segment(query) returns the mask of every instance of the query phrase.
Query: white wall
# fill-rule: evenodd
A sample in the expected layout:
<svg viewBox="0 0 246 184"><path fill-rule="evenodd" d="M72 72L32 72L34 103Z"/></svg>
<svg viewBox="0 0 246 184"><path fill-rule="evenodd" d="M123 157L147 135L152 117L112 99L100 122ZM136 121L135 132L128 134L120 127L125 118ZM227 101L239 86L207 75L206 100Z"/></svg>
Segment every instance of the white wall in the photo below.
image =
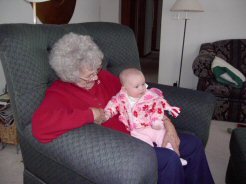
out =
<svg viewBox="0 0 246 184"><path fill-rule="evenodd" d="M77 0L75 9L72 17L70 23L90 22L101 21L114 22L119 23L119 6L120 0ZM0 24L9 23L33 23L32 12L32 8L30 4L24 0L0 0ZM6 83L1 63L0 66L0 94L1 94ZM40 24L40 20L36 21Z"/></svg>
<svg viewBox="0 0 246 184"><path fill-rule="evenodd" d="M120 0L77 0L75 10L72 18L69 23L91 22L100 21L108 22L112 22L119 23L120 21L120 16L119 11L120 13L119 7L120 9Z"/></svg>
<svg viewBox="0 0 246 184"><path fill-rule="evenodd" d="M188 21L186 33L186 38L182 72L181 85L183 87L195 89L197 84L197 77L193 74L192 67L193 60L198 54L201 43L207 42L211 42L222 39L233 38L246 38L246 25L244 20L246 16L246 10L245 12L246 0L200 0L206 12L198 13L191 13L190 16L191 20ZM169 11L175 0L163 0L163 7L160 52L159 79L159 83L171 85L178 80L182 41L183 35L184 21L174 19L174 13ZM77 0L75 11L70 23L86 22L93 21L99 21L120 22L120 0ZM0 0L0 23L32 23L32 9L30 5L23 0ZM5 82L2 67L0 65L0 94L4 88Z"/></svg>
<svg viewBox="0 0 246 184"><path fill-rule="evenodd" d="M121 14L120 5L120 1L122 0L100 0L100 15L101 21L105 21L110 22L120 23L120 12Z"/></svg>
<svg viewBox="0 0 246 184"><path fill-rule="evenodd" d="M193 73L192 68L192 64L199 51L201 43L207 42L211 42L222 39L239 38L246 38L246 26L245 22L246 14L245 7L246 9L246 0L199 0L202 4L206 12L196 13L190 13L190 19L187 24L185 45L181 81L181 87L196 89L197 82L197 78ZM184 20L174 20L175 13L169 11L175 0L163 0L162 28L161 35L160 55L159 74L159 83L171 85L178 80L183 35L184 27Z"/></svg>
<svg viewBox="0 0 246 184"><path fill-rule="evenodd" d="M87 22L100 21L114 22L119 23L119 14L120 0L77 0L75 10L70 22L71 23ZM24 0L0 0L0 24L7 23L33 23L32 14L32 9L31 4L27 2ZM39 19L37 23L40 23Z"/></svg>

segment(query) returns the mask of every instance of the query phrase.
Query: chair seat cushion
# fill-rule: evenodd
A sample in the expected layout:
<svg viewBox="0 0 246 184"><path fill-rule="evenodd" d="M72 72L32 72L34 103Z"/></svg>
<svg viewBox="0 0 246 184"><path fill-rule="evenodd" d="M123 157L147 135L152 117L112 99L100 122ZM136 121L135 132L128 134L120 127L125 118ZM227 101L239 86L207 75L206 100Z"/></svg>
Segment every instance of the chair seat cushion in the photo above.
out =
<svg viewBox="0 0 246 184"><path fill-rule="evenodd" d="M227 85L225 85L219 82L215 79L210 79L208 80L204 79L199 81L200 83L200 89L204 91L209 92L216 96L217 97L225 98L229 98L233 100L236 99L240 100L241 99L246 99L246 90L243 89L246 89L244 85L243 88L237 88Z"/></svg>
<svg viewBox="0 0 246 184"><path fill-rule="evenodd" d="M230 95L231 91L231 87L224 85L218 82L214 79L208 80L205 79L199 82L203 83L201 84L203 92L204 91L209 92L218 97L228 98Z"/></svg>

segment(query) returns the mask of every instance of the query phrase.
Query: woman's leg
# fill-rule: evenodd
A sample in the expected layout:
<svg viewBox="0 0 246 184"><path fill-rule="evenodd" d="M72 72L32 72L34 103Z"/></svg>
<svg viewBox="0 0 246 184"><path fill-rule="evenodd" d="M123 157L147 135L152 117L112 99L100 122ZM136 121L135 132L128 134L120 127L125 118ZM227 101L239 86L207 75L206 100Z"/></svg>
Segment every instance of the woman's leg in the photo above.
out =
<svg viewBox="0 0 246 184"><path fill-rule="evenodd" d="M158 184L184 184L184 170L182 166L178 155L173 151L169 149L157 147L154 147L156 153L158 164Z"/></svg>
<svg viewBox="0 0 246 184"><path fill-rule="evenodd" d="M188 163L187 166L184 166L185 183L188 184L214 184L214 182L209 168L204 149L202 142L195 136L188 134L179 134L180 140L181 140L180 145L180 153L182 158L186 159Z"/></svg>

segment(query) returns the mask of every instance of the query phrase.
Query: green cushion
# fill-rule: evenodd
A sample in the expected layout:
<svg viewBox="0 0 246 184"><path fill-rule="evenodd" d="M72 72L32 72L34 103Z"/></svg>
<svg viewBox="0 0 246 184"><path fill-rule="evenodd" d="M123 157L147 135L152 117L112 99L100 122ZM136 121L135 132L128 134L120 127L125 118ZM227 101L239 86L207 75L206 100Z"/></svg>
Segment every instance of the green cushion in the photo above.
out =
<svg viewBox="0 0 246 184"><path fill-rule="evenodd" d="M221 58L215 56L211 66L211 69L217 81L224 84L232 86L238 88L242 88L243 84L243 83L245 80L245 76L237 69L231 65Z"/></svg>

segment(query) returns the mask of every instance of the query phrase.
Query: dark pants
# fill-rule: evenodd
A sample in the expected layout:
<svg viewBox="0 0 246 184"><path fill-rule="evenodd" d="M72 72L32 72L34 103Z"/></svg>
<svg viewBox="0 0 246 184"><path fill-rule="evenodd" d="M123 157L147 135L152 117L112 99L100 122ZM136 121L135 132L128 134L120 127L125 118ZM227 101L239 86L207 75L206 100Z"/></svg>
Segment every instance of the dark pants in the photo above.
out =
<svg viewBox="0 0 246 184"><path fill-rule="evenodd" d="M179 134L180 139L181 141L180 146L180 150L181 158L184 158L188 162L187 166L182 166L178 155L174 151L167 149L163 148L155 147L158 163L158 184L214 184L214 183L207 161L202 143L198 138L192 135L186 134Z"/></svg>

